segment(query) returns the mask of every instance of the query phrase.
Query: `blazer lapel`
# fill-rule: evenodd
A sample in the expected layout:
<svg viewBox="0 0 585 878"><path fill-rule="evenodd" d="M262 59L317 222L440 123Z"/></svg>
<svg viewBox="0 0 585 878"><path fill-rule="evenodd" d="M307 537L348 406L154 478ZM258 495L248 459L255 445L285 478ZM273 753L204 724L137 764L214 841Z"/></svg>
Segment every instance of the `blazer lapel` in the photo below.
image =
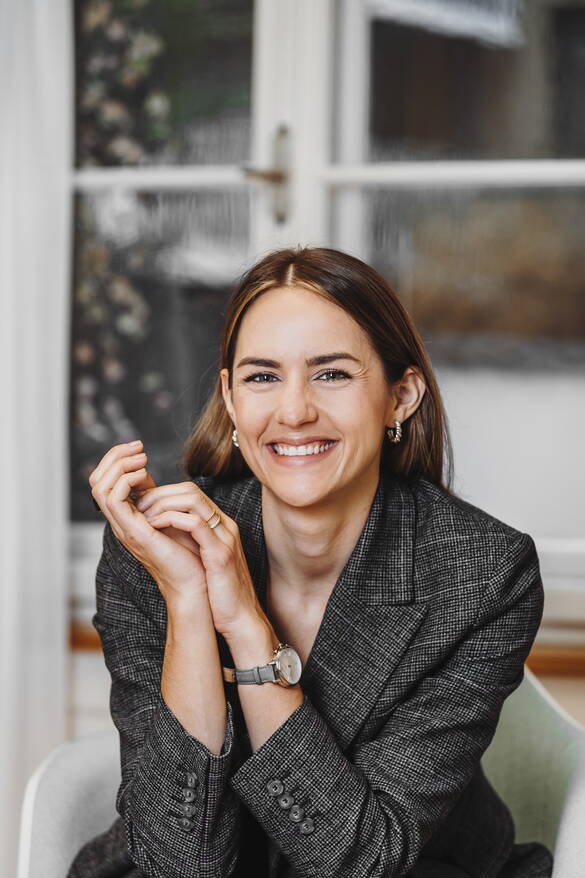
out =
<svg viewBox="0 0 585 878"><path fill-rule="evenodd" d="M413 572L416 513L414 497L405 482L393 477L381 477L363 530L331 593L309 657L303 669L300 686L326 720L341 748L345 750L356 736L422 622L428 607L428 601L416 601ZM246 483L232 512L226 509L238 522L250 570L262 607L266 611L267 558L262 520L261 483L252 476Z"/></svg>

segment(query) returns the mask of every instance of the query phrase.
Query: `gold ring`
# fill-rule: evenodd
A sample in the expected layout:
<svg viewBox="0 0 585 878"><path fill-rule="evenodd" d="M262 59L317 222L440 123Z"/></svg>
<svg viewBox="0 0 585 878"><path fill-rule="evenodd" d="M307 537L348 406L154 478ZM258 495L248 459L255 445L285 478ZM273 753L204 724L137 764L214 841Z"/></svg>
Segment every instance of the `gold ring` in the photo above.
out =
<svg viewBox="0 0 585 878"><path fill-rule="evenodd" d="M206 521L211 529L213 529L221 522L221 518L220 513L216 510L214 510L212 514ZM218 517L217 518L217 519L214 523L210 523L214 516Z"/></svg>

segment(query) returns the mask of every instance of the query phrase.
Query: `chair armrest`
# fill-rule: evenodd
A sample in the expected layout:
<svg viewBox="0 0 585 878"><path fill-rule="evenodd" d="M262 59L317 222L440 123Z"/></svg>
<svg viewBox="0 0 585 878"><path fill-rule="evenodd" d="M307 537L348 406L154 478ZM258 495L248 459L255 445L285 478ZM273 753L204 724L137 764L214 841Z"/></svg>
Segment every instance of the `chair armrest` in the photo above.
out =
<svg viewBox="0 0 585 878"><path fill-rule="evenodd" d="M580 751L576 759L576 765L565 801L559 824L555 846L552 878L582 878L585 858L585 727L581 739L576 739L573 746L577 747Z"/></svg>
<svg viewBox="0 0 585 878"><path fill-rule="evenodd" d="M21 812L17 878L62 878L79 849L91 838L107 829L118 816L115 807L115 799L120 780L120 766L118 737L114 729L86 736L78 740L65 742L50 752L27 780Z"/></svg>

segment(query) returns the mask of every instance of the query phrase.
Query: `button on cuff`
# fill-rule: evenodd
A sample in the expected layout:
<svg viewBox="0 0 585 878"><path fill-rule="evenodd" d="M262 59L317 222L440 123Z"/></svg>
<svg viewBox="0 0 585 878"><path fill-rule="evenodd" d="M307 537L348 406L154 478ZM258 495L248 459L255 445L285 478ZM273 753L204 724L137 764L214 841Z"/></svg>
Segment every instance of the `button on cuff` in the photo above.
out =
<svg viewBox="0 0 585 878"><path fill-rule="evenodd" d="M277 801L281 808L286 809L290 808L294 803L294 798L291 793L287 792L283 792L277 799Z"/></svg>
<svg viewBox="0 0 585 878"><path fill-rule="evenodd" d="M266 787L268 791L271 796L277 796L281 794L284 790L284 786L280 779L272 779L267 783Z"/></svg>
<svg viewBox="0 0 585 878"><path fill-rule="evenodd" d="M304 809L298 804L293 804L288 813L289 818L294 822L298 822L302 821L305 815Z"/></svg>

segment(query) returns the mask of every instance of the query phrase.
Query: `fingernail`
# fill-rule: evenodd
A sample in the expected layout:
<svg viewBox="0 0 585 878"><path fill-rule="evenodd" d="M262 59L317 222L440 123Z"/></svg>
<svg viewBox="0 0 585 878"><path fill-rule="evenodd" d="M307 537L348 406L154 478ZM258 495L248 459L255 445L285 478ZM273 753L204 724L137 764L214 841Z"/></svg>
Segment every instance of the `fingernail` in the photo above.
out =
<svg viewBox="0 0 585 878"><path fill-rule="evenodd" d="M136 440L130 443L131 448L132 447L136 447L142 445L142 441L140 440Z"/></svg>

